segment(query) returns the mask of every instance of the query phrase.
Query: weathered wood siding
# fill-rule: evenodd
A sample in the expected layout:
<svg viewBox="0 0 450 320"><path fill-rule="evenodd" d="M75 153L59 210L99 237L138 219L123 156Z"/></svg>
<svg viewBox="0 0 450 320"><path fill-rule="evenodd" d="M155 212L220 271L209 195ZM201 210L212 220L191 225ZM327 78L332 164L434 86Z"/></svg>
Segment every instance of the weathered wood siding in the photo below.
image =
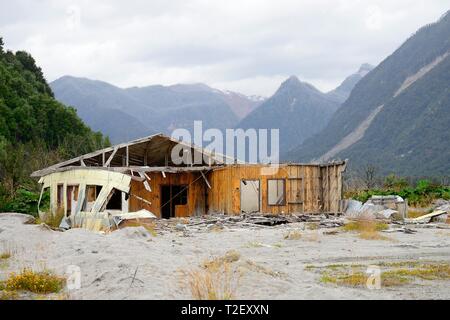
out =
<svg viewBox="0 0 450 320"><path fill-rule="evenodd" d="M208 212L222 212L228 214L239 214L241 210L241 180L258 180L260 184L259 205L262 213L277 214L302 213L339 212L339 203L342 197L342 173L345 168L345 164L330 164L328 165L282 165L277 168L269 167L262 165L233 165L215 169L206 175L212 189L208 188L200 173L187 172L175 173L166 173L166 178L159 172L148 173L151 192L147 191L142 182L132 181L130 193L149 201L151 205L132 196L129 199L129 211L133 212L145 208L161 218L161 185L188 185L188 201L186 205L176 206L176 216L181 217L204 214ZM285 200L283 205L269 205L267 191L269 179L283 179L285 184Z"/></svg>
<svg viewBox="0 0 450 320"><path fill-rule="evenodd" d="M221 212L231 214L240 214L240 183L242 179L260 181L260 208L263 213L276 214L328 212L339 212L339 202L342 196L342 172L345 168L345 164L330 164L328 165L282 165L277 169L261 165L234 165L214 170L208 176L212 189L208 191L208 208L210 212ZM285 179L286 202L282 205L268 205L267 196L268 179Z"/></svg>
<svg viewBox="0 0 450 320"><path fill-rule="evenodd" d="M161 217L161 207L164 203L161 203L161 185L188 185L188 199L186 205L180 205L176 206L176 216L180 217L204 214L206 212L205 183L200 173L185 172L179 173L166 173L166 177L164 177L161 172L155 172L146 174L151 178L148 181L152 192L146 190L143 183L136 181L131 181L131 186L130 193L149 201L151 205L130 195L129 202L129 212L137 211L141 209L146 209L158 216Z"/></svg>

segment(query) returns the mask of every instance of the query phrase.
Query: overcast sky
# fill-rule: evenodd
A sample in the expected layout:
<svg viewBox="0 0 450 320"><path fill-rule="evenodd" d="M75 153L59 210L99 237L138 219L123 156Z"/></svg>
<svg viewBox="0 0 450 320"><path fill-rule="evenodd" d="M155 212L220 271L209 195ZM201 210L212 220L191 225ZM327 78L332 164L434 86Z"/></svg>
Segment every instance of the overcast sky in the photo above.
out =
<svg viewBox="0 0 450 320"><path fill-rule="evenodd" d="M50 82L63 75L81 76L106 81L122 87L147 85L202 82L218 88L238 91L248 94L271 95L285 78L293 74L325 91L334 88L348 75L356 71L363 62L378 64L421 26L436 20L450 8L449 0L397 0L393 1L343 0L326 1L322 0L287 1L247 0L200 0L196 1L180 0L94 0L71 1L57 0L0 0L0 33L9 49L28 51L34 56Z"/></svg>

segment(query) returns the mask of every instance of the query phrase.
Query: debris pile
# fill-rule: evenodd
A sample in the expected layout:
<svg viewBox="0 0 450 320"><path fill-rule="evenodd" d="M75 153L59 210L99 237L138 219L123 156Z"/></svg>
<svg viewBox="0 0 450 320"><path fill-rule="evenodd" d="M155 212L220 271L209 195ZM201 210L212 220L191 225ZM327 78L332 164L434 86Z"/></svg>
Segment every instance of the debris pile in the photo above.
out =
<svg viewBox="0 0 450 320"><path fill-rule="evenodd" d="M439 199L429 209L427 214L424 210L424 214L418 217L408 218L408 209L407 202L402 198L395 195L390 196L373 196L365 203L352 199L344 200L343 206L344 210L344 216L348 219L354 220L355 219L382 220L397 224L404 225L400 229L396 228L393 232L397 232L413 233L412 229L404 227L405 224L411 227L425 227L450 228L447 224L450 223L449 217L450 211L450 201Z"/></svg>
<svg viewBox="0 0 450 320"><path fill-rule="evenodd" d="M439 209L427 214L423 215L416 218L409 219L405 219L405 222L409 223L426 224L433 222L442 223L446 223L448 219L448 213L449 211L439 210Z"/></svg>
<svg viewBox="0 0 450 320"><path fill-rule="evenodd" d="M345 216L349 218L379 219L389 219L400 220L405 218L407 211L407 204L405 200L399 196L394 195L384 196L376 196L374 195L365 203L355 200L344 200L344 208Z"/></svg>
<svg viewBox="0 0 450 320"><path fill-rule="evenodd" d="M233 216L221 214L212 214L201 216L197 216L185 218L165 219L160 219L156 220L156 227L158 231L178 231L186 233L189 231L212 231L226 229L231 229L244 228L248 229L269 228L280 226L293 223L314 223L320 228L333 228L342 226L345 222L343 218L340 218L336 215L331 216L324 214L308 214L272 215L268 215L253 213Z"/></svg>

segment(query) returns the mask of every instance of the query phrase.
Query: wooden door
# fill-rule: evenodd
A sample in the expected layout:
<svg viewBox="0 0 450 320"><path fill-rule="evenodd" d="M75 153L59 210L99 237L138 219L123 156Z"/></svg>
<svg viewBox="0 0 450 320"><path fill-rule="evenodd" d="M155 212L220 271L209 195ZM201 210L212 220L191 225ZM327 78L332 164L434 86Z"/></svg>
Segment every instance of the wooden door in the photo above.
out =
<svg viewBox="0 0 450 320"><path fill-rule="evenodd" d="M289 207L289 213L304 213L304 187L302 178L289 178L287 181L288 185L287 186L287 199Z"/></svg>

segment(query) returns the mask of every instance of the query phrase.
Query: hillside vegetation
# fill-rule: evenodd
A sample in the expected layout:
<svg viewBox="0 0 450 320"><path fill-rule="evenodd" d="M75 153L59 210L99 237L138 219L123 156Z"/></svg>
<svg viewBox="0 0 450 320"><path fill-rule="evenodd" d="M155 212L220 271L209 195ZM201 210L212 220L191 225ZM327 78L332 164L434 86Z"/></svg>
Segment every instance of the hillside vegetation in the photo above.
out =
<svg viewBox="0 0 450 320"><path fill-rule="evenodd" d="M349 158L350 168L359 168L368 164L376 164L385 174L394 173L398 175L419 176L428 176L447 175L450 170L450 149L448 143L450 136L448 125L450 118L450 15L446 13L438 22L423 27L413 35L398 49L367 75L356 85L349 98L334 115L323 131L307 140L300 146L287 153L284 158L295 161L310 161L314 159L327 160ZM369 116L374 114L373 121L367 121L367 126L359 134L355 134ZM350 139L352 135L358 139Z"/></svg>
<svg viewBox="0 0 450 320"><path fill-rule="evenodd" d="M430 205L434 201L439 199L450 200L450 186L446 186L440 183L425 179L419 180L415 183L411 183L405 178L404 178L391 175L386 177L383 184L372 188L356 190L357 189L348 190L344 193L345 198L352 198L364 202L374 195L398 195L407 200L409 205L416 207L425 207Z"/></svg>
<svg viewBox="0 0 450 320"><path fill-rule="evenodd" d="M109 145L109 140L100 133L94 132L79 119L74 109L65 106L54 99L53 93L46 81L41 70L36 64L32 56L24 51L11 52L5 50L2 38L0 38L0 211L7 211L12 210L22 212L35 211L37 183L29 177L31 172L56 162Z"/></svg>

